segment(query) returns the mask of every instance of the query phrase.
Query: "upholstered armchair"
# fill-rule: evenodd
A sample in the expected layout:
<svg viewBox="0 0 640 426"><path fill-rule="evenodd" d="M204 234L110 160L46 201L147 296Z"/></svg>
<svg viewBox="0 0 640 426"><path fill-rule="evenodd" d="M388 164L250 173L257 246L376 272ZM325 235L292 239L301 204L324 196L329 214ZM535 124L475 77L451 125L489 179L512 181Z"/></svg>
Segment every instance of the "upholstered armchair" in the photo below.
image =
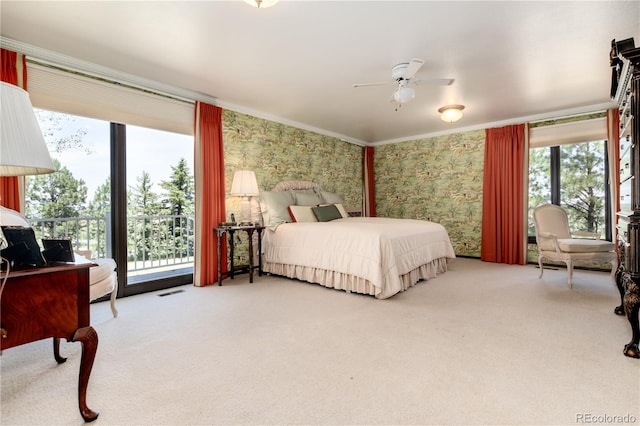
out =
<svg viewBox="0 0 640 426"><path fill-rule="evenodd" d="M90 302L104 296L110 293L110 304L114 319L119 314L115 306L115 302L117 294L117 266L114 260L110 258L91 259L91 252L75 252L76 258L86 258L97 265L90 268L89 272L90 278L90 286L89 290ZM16 211L0 206L0 225L5 226L16 226L29 227L30 225L25 217Z"/></svg>
<svg viewBox="0 0 640 426"><path fill-rule="evenodd" d="M533 213L538 251L538 260L540 271L539 279L543 274L543 260L547 260L564 262L567 266L568 272L568 284L571 289L573 285L573 267L575 262L582 262L611 263L612 267L611 278L615 283L615 272L617 265L617 257L614 243L598 239L599 235L590 232L570 231L568 217L564 209L556 205L546 204L536 208Z"/></svg>

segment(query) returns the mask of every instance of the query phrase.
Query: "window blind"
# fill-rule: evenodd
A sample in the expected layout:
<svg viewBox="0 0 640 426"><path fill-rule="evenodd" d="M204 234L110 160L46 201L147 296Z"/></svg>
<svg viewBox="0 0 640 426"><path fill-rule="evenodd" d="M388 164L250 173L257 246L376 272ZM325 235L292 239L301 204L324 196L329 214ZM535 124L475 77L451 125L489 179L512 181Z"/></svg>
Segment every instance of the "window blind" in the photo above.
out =
<svg viewBox="0 0 640 426"><path fill-rule="evenodd" d="M539 127L531 128L529 144L530 148L536 148L553 146L573 143L603 140L607 139L607 131L606 116L598 118Z"/></svg>
<svg viewBox="0 0 640 426"><path fill-rule="evenodd" d="M34 107L113 122L150 128L182 134L193 135L194 103L152 93L139 89L122 86L118 84L68 72L34 63L28 63L28 91Z"/></svg>

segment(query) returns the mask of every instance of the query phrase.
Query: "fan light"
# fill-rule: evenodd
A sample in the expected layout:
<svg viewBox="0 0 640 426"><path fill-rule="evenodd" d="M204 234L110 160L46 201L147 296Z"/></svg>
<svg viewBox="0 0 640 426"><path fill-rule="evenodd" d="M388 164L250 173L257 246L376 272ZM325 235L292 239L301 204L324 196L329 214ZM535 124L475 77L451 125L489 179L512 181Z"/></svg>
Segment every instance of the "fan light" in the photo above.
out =
<svg viewBox="0 0 640 426"><path fill-rule="evenodd" d="M276 4L280 0L243 0L247 3L257 8L267 8L272 6Z"/></svg>
<svg viewBox="0 0 640 426"><path fill-rule="evenodd" d="M441 119L446 122L452 123L459 120L463 115L462 111L465 107L462 105L455 104L451 105L444 106L438 109L438 111L441 115Z"/></svg>
<svg viewBox="0 0 640 426"><path fill-rule="evenodd" d="M409 102L415 98L415 92L413 88L408 87L404 86L401 86L394 92L393 97L395 101L401 104Z"/></svg>

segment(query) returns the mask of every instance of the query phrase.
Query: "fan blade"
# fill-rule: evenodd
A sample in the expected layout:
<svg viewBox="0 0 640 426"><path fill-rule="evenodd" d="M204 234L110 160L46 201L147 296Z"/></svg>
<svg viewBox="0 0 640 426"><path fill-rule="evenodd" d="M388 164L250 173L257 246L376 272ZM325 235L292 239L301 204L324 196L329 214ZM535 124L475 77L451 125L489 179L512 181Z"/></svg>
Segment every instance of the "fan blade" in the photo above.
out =
<svg viewBox="0 0 640 426"><path fill-rule="evenodd" d="M404 72L403 78L408 80L412 78L421 67L423 66L424 62L423 60L417 58L413 58L407 67Z"/></svg>
<svg viewBox="0 0 640 426"><path fill-rule="evenodd" d="M431 85L450 86L455 81L454 79L438 78L432 78L434 79L429 79L411 80L410 82L411 84L420 85Z"/></svg>
<svg viewBox="0 0 640 426"><path fill-rule="evenodd" d="M374 86L384 85L397 84L394 82L375 82L373 83L359 83L353 84L352 88L353 87L355 88L359 87Z"/></svg>

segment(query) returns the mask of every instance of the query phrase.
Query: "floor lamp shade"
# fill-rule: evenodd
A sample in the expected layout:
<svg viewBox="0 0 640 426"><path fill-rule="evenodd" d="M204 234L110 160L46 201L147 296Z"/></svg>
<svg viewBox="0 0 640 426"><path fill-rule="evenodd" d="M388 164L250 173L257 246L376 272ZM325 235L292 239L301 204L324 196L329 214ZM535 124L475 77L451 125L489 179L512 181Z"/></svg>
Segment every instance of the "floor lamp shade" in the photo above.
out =
<svg viewBox="0 0 640 426"><path fill-rule="evenodd" d="M0 176L17 176L50 173L55 170L41 130L35 115L27 92L20 87L1 81L0 92L1 103L0 142Z"/></svg>

